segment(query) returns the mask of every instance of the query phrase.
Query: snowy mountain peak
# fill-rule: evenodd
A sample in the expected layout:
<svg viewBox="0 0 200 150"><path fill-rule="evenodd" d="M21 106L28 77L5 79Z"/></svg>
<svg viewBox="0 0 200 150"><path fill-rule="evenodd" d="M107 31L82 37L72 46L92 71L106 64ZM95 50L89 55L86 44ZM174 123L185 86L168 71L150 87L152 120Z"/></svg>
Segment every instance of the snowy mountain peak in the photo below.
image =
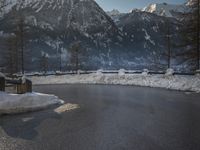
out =
<svg viewBox="0 0 200 150"><path fill-rule="evenodd" d="M114 9L110 11L107 11L107 14L110 16L115 16L120 14L119 10L115 9Z"/></svg>
<svg viewBox="0 0 200 150"><path fill-rule="evenodd" d="M142 11L146 11L147 12L156 14L161 16L170 17L174 17L174 13L182 13L186 11L187 9L186 5L182 4L184 5L178 5L172 4L163 3L159 4L151 4L148 6L142 9Z"/></svg>
<svg viewBox="0 0 200 150"><path fill-rule="evenodd" d="M187 1L186 6L190 6L189 7L194 5L196 1L194 0L188 0L188 3Z"/></svg>

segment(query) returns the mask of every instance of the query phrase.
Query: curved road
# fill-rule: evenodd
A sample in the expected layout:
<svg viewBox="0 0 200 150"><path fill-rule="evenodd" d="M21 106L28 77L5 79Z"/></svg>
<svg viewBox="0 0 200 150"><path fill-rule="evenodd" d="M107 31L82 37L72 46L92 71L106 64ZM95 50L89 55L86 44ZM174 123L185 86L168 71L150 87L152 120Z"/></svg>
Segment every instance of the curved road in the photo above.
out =
<svg viewBox="0 0 200 150"><path fill-rule="evenodd" d="M37 112L10 116L0 116L0 150L200 150L200 94L172 91L161 89L129 86L83 85L43 85L41 86L35 86L34 90L38 92L49 93L57 95L67 103L79 104L80 108L60 114L55 113L53 108Z"/></svg>

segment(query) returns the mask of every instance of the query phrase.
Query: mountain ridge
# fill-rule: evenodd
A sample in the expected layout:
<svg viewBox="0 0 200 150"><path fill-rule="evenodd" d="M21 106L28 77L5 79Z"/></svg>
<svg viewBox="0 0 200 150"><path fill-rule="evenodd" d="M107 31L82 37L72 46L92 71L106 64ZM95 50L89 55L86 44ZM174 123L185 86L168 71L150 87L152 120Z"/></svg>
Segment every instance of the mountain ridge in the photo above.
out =
<svg viewBox="0 0 200 150"><path fill-rule="evenodd" d="M146 7L143 8L142 11L153 13L159 15L159 16L172 17L176 18L178 13L184 13L188 11L188 8L186 4L176 4L160 3L153 3L151 4L150 4Z"/></svg>

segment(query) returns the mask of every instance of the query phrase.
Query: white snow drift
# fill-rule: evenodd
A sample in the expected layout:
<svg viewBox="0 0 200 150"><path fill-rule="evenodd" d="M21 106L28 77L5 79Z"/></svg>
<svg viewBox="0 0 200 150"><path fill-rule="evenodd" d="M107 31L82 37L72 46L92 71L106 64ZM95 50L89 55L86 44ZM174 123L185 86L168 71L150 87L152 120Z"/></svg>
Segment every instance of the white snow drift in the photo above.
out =
<svg viewBox="0 0 200 150"><path fill-rule="evenodd" d="M38 110L43 109L49 106L57 104L61 104L64 102L61 100L57 97L53 95L50 95L38 93L29 93L20 95L16 94L9 94L4 92L0 92L0 115L3 114L12 114L25 112Z"/></svg>
<svg viewBox="0 0 200 150"><path fill-rule="evenodd" d="M65 104L55 109L54 108L54 112L58 113L59 114L70 111L76 109L80 108L81 107L77 104L74 104L68 103L66 104Z"/></svg>
<svg viewBox="0 0 200 150"><path fill-rule="evenodd" d="M148 75L148 72L146 71L141 74L127 74L121 73L122 71L118 74L103 74L98 71L98 73L95 73L83 75L66 75L58 76L52 75L54 76L38 77L31 77L31 79L35 85L44 84L79 84L77 83L86 84L108 84L129 85L136 85L140 86L157 87L171 89L185 91L189 91L200 92L200 75L192 76L177 75L173 75L173 71L172 70L168 70L168 72L164 75Z"/></svg>

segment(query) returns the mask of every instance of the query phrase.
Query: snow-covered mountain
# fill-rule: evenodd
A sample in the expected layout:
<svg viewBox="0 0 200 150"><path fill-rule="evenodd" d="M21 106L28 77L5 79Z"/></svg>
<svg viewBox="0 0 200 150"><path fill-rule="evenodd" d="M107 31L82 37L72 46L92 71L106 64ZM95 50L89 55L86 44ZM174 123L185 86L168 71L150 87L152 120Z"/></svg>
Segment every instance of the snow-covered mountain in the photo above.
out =
<svg viewBox="0 0 200 150"><path fill-rule="evenodd" d="M31 37L27 38L26 47L31 53L31 60L32 64L35 64L36 69L39 62L38 58L39 59L43 53L47 53L51 61L51 65L55 65L59 57L58 53L61 51L64 62L63 65L67 65L66 64L67 57L70 57L69 48L71 43L78 41L81 41L81 45L85 48L82 51L82 57L83 61L86 66L91 68L95 68L99 66L103 66L106 62L111 64L113 60L107 56L111 56L112 51L117 51L121 45L122 41L122 35L115 24L112 20L99 6L94 0L5 0L8 5L1 10L1 14L2 18L0 21L0 30L3 35L10 34L14 33L19 22L19 18L24 18L27 29L25 35L31 35Z"/></svg>
<svg viewBox="0 0 200 150"><path fill-rule="evenodd" d="M128 51L129 54L126 59L130 63L137 65L138 64L144 68L148 63L148 67L155 70L166 66L167 55L166 50L168 49L167 40L167 35L170 34L171 36L170 40L172 41L172 45L174 44L173 41L176 41L176 44L178 44L180 38L178 34L179 30L180 29L176 19L174 18L168 18L151 13L137 10L134 10L130 13L128 13L119 19L119 21L117 25L124 35L124 41L126 46L127 44L128 48L127 47ZM175 66L179 64L180 64L180 60L177 56L173 61L173 65ZM179 51L176 47L171 47L174 56ZM134 55L133 55L131 55L130 51L134 51ZM171 33L168 33L168 27L169 28L169 32ZM135 54L138 57L134 57Z"/></svg>
<svg viewBox="0 0 200 150"><path fill-rule="evenodd" d="M182 12L183 10L174 6L173 9L169 9L170 4L163 4L168 11L167 13L163 11L160 14L157 8L163 8L160 6L153 9L147 9L143 11L139 10L134 10L129 13L121 13L116 10L105 13L94 0L5 0L7 6L0 10L0 53L3 54L1 51L10 49L7 44L7 37L16 34L16 31L20 22L20 18L24 18L25 33L24 31L25 41L25 51L28 51L29 56L25 57L26 61L25 68L38 70L40 63L40 59L43 54L47 54L49 58L49 68L58 69L61 52L62 66L66 68L69 67L71 54L70 49L71 43L81 41L80 60L82 69L119 69L123 68L128 69L134 69L153 68L166 67L166 56L167 44L166 40L167 30L166 26L168 22L170 26L171 40L178 42L178 37L177 33L180 27L176 24L176 18L170 18L174 15L173 11L178 10ZM179 64L179 59L173 60L173 64ZM0 54L0 62L5 57ZM168 18L164 16L171 16ZM177 51L175 48L173 52ZM1 48L3 44L5 46Z"/></svg>
<svg viewBox="0 0 200 150"><path fill-rule="evenodd" d="M114 22L118 22L120 17L121 17L127 13L122 13L118 11L120 10L114 9L112 11L108 11L105 13L109 14L107 15L111 17Z"/></svg>
<svg viewBox="0 0 200 150"><path fill-rule="evenodd" d="M188 0L188 3L187 1L186 6L190 6L189 7L193 5L198 1L196 0Z"/></svg>
<svg viewBox="0 0 200 150"><path fill-rule="evenodd" d="M107 14L110 16L115 16L120 14L119 10L115 9L114 9L110 11L107 11Z"/></svg>
<svg viewBox="0 0 200 150"><path fill-rule="evenodd" d="M160 4L151 4L148 6L142 9L142 11L143 11L156 14L160 16L171 17L176 17L178 13L183 13L187 11L188 11L188 9L186 5L184 4L177 5L173 4L162 3Z"/></svg>

